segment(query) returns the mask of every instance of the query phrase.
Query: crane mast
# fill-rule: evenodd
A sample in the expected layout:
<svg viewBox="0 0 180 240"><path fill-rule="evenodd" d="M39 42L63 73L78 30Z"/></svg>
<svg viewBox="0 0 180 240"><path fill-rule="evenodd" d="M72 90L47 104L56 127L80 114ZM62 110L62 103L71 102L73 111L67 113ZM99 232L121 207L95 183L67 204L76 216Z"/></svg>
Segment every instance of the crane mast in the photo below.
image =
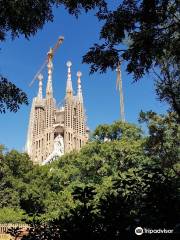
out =
<svg viewBox="0 0 180 240"><path fill-rule="evenodd" d="M120 87L119 88L120 100L120 119L123 121L121 122L125 122L125 118L124 105L124 99L123 92L122 81L121 70L120 63L119 61L117 68L117 77L116 88Z"/></svg>

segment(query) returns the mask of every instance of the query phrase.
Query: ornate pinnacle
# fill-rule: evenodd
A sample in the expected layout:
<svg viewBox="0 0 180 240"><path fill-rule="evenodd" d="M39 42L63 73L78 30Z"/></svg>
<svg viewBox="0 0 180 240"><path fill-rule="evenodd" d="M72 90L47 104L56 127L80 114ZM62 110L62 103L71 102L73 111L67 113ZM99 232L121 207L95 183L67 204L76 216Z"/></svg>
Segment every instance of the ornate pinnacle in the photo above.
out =
<svg viewBox="0 0 180 240"><path fill-rule="evenodd" d="M66 64L69 69L72 65L72 62L70 61L69 60Z"/></svg>
<svg viewBox="0 0 180 240"><path fill-rule="evenodd" d="M81 78L82 74L79 70L77 73L78 81L77 79L78 87L77 96L79 101L82 102L83 102L83 99L81 85Z"/></svg>
<svg viewBox="0 0 180 240"><path fill-rule="evenodd" d="M72 64L71 61L68 61L66 64L68 68L68 75L67 80L66 93L73 93L72 85L71 76L71 68Z"/></svg>
<svg viewBox="0 0 180 240"><path fill-rule="evenodd" d="M77 73L78 81L78 86L81 87L81 78L82 74L79 70Z"/></svg>
<svg viewBox="0 0 180 240"><path fill-rule="evenodd" d="M49 51L47 54L48 58L48 62L52 61L53 55L53 49L51 47Z"/></svg>
<svg viewBox="0 0 180 240"><path fill-rule="evenodd" d="M51 54L52 54L52 50L51 48L48 54L48 62L47 66L48 70L48 78L46 90L46 94L47 96L51 96L53 95L52 82L52 74L53 66Z"/></svg>
<svg viewBox="0 0 180 240"><path fill-rule="evenodd" d="M43 75L40 73L37 77L38 82L39 80L39 84L38 97L40 99L42 99L42 85Z"/></svg>

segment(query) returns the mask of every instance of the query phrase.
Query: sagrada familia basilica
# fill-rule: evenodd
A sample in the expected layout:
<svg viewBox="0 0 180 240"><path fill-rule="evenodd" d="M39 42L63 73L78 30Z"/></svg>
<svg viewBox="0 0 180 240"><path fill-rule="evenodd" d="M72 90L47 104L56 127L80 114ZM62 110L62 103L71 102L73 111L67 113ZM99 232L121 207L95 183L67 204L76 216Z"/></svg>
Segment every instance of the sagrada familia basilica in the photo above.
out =
<svg viewBox="0 0 180 240"><path fill-rule="evenodd" d="M39 81L39 88L37 96L33 100L30 115L29 123L26 146L26 150L29 155L34 163L40 164L44 164L48 163L52 161L58 157L73 150L80 150L83 145L85 145L88 140L89 131L86 122L85 109L84 111L83 98L81 84L81 72L77 72L77 94L75 97L73 94L73 90L71 76L71 67L72 63L68 60L67 65L68 70L67 75L66 92L65 94L64 105L59 108L56 105L56 101L53 96L52 76L52 72L53 68L52 58L50 57L47 65L48 71L48 76L46 90L46 95L47 96L43 97L42 90L42 83L43 77L40 73L37 78Z"/></svg>

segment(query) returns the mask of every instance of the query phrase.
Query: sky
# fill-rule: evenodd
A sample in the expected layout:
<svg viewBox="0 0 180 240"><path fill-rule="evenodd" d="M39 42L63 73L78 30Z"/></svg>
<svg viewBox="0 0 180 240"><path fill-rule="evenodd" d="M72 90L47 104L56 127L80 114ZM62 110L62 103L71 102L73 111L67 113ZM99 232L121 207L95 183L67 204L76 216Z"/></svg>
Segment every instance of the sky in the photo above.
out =
<svg viewBox="0 0 180 240"><path fill-rule="evenodd" d="M99 124L109 124L120 119L120 113L119 94L116 90L116 72L110 71L104 74L95 73L89 76L89 65L82 63L82 57L94 43L99 42L99 32L101 25L95 17L93 12L86 14L84 13L77 19L69 14L63 7L54 10L54 21L51 23L46 23L41 31L40 29L36 35L27 40L23 37L13 40L9 36L5 42L1 44L0 57L0 73L14 83L20 88L27 93L29 101L29 106L21 106L20 110L16 113L12 113L8 112L0 115L0 144L4 145L9 149L16 149L23 152L26 141L27 131L32 99L37 95L38 85L37 80L30 89L29 84L38 70L45 60L49 48L54 46L59 36L64 36L64 41L55 54L53 61L54 68L53 73L53 84L54 96L59 104L63 101L65 94L65 89L67 77L67 68L66 63L69 59L72 63L72 77L74 92L76 92L77 84L77 79L76 74L79 69L82 73L82 85L85 107L87 116L88 126L92 132ZM122 75L124 96L125 112L125 117L127 122L138 124L138 117L141 110L146 111L151 110L161 113L165 112L167 107L165 103L160 103L157 99L154 89L153 75L147 75L137 83L133 83L132 75L127 74L125 64L122 64ZM47 78L46 68L43 72L44 77L43 84L45 93Z"/></svg>

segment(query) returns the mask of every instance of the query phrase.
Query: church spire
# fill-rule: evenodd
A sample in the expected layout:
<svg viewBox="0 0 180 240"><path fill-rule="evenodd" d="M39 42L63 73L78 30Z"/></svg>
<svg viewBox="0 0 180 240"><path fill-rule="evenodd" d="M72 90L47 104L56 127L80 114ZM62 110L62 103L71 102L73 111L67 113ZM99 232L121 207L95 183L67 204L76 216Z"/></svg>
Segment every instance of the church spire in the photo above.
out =
<svg viewBox="0 0 180 240"><path fill-rule="evenodd" d="M67 81L66 90L66 96L72 96L73 94L72 82L71 77L71 68L72 64L69 60L67 63L68 71Z"/></svg>
<svg viewBox="0 0 180 240"><path fill-rule="evenodd" d="M47 66L48 70L48 78L46 90L46 94L47 96L51 96L51 97L53 96L52 81L52 71L53 67L52 58L52 48L50 48L50 51L48 53L48 62Z"/></svg>
<svg viewBox="0 0 180 240"><path fill-rule="evenodd" d="M77 81L78 86L77 95L77 97L78 101L82 103L83 101L82 91L81 84L81 78L82 74L79 70L77 73L78 80Z"/></svg>
<svg viewBox="0 0 180 240"><path fill-rule="evenodd" d="M43 75L41 74L40 73L37 77L37 78L39 82L38 96L36 96L40 99L42 99L42 85Z"/></svg>

